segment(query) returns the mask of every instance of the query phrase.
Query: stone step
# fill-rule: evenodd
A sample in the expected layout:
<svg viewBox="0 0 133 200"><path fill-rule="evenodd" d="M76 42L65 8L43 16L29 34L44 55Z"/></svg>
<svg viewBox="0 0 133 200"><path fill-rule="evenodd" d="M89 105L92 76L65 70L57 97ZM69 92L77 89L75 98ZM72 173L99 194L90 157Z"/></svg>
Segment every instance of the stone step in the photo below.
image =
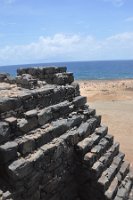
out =
<svg viewBox="0 0 133 200"><path fill-rule="evenodd" d="M115 156L118 154L119 150L119 143L114 143L107 151L106 153L99 158L99 160L94 163L91 169L91 174L94 179L98 179L98 177L100 177L104 170L109 167L109 166L112 162Z"/></svg>
<svg viewBox="0 0 133 200"><path fill-rule="evenodd" d="M18 119L17 120L17 128L20 133L21 134L27 133L33 129L37 128L37 127L45 125L47 123L51 122L51 121L63 116L67 115L73 111L73 107L72 103L68 101L65 101L58 104L51 106L48 107L43 109L37 110L31 110L24 113L24 118Z"/></svg>
<svg viewBox="0 0 133 200"><path fill-rule="evenodd" d="M129 174L130 167L130 163L127 161L123 161L123 162L120 169L117 174L116 176L118 180L118 184L120 184L123 179L124 179L127 174L128 172Z"/></svg>
<svg viewBox="0 0 133 200"><path fill-rule="evenodd" d="M86 124L87 122L88 126L88 130L85 128L83 129L84 133L84 134L88 134L85 132L89 131L93 131L92 128L95 129L97 124L96 122L97 122L96 118L93 118L89 119L85 122L82 122L87 119L83 117L85 116L80 114L75 115L71 116L71 118L67 118L61 119L54 121L50 124L48 124L42 127L32 131L27 135L22 136L18 138L12 142L8 142L3 145L0 146L0 153L1 157L0 162L1 160L1 165L12 161L21 156L25 157L27 154L31 153L45 144L48 143L54 139L59 137L63 134L70 129L74 127L79 127L77 130L80 135L80 131L81 127L85 127ZM90 128L91 126L91 130Z"/></svg>
<svg viewBox="0 0 133 200"><path fill-rule="evenodd" d="M108 189L105 193L105 196L106 200L110 200L114 199L115 196L118 189L118 180L116 176L111 183Z"/></svg>
<svg viewBox="0 0 133 200"><path fill-rule="evenodd" d="M121 183L119 187L115 198L113 199L116 200L128 200L131 195L132 198L132 192L131 190L133 186L133 175L130 174L130 171Z"/></svg>
<svg viewBox="0 0 133 200"><path fill-rule="evenodd" d="M25 181L29 180L29 178L34 170L36 169L38 172L38 167L41 171L43 167L46 173L46 168L50 171L57 168L62 160L59 159L61 158L63 159L65 163L69 165L70 160L68 158L69 154L67 149L65 148L69 148L66 146L70 146L73 151L73 147L84 137L80 133L80 129L83 125L84 128L83 133L85 137L88 133L88 129L90 135L95 129L97 124L95 118L93 118L86 121L89 125L87 130L85 125L84 127L84 123L79 126L78 128L74 128L69 130L56 139L53 139L51 142L44 145L39 148L38 150L34 151L26 157L24 159L23 157L19 158L11 163L9 165L7 168L7 172L10 178L10 180L13 180L18 181L22 179ZM70 155L70 157L73 163L73 159Z"/></svg>
<svg viewBox="0 0 133 200"><path fill-rule="evenodd" d="M10 140L10 139L15 137L19 135L22 135L29 132L31 130L41 126L47 123L60 117L64 117L65 116L70 115L71 112L78 112L84 114L86 117L95 115L95 111L94 109L90 109L85 105L84 105L86 101L86 98L83 97L83 98L79 96L78 98L74 98L73 101L69 102L70 101L65 101L49 107L42 109L36 109L28 111L23 114L23 118L9 117L0 122L0 144L1 144ZM76 108L75 106L76 103ZM82 106L82 110L81 108Z"/></svg>
<svg viewBox="0 0 133 200"><path fill-rule="evenodd" d="M81 110L83 111L78 113L78 111L76 112L70 113L70 115L63 118L60 118L42 126L41 127L27 133L25 133L23 137L26 138L31 138L35 136L35 140L37 140L38 136L40 138L40 134L43 134L43 138L41 137L42 139L39 139L39 141L42 140L44 143L44 135L46 139L45 143L46 142L50 142L46 140L54 135L57 137L59 135L62 134L62 131L60 127L63 127L61 126L66 125L62 128L64 131L64 132L68 129L72 127L80 125L81 122L83 121L83 122L87 120L92 121L92 123L96 121L97 122L96 126L100 123L99 120L100 120L98 116L94 115L94 111L92 110L85 110L86 114L87 115L83 114L84 110ZM80 128L80 132L82 129L82 133L85 129L86 128L81 128L84 126L88 126L90 129L90 126L88 122L82 123L82 125ZM45 134L45 129L47 130L48 134L46 132ZM56 134L54 133L57 132L58 132L58 135ZM91 120L88 119L91 118ZM52 132L52 136L51 134Z"/></svg>
<svg viewBox="0 0 133 200"><path fill-rule="evenodd" d="M47 143L48 143L55 138L58 137L71 128L75 126L77 126L77 127L82 123L83 117L82 115L76 114L71 117L72 118L67 118L59 119L55 121L51 122L50 126L48 123L47 125L37 129L30 132L29 133L29 134L15 140L18 144L18 150L21 154L22 155L26 155L24 154L30 153L34 150Z"/></svg>
<svg viewBox="0 0 133 200"><path fill-rule="evenodd" d="M116 175L120 169L121 166L125 155L123 153L119 152L119 154L115 156L110 166L103 172L101 176L98 180L98 184L101 191L105 192L109 187L113 179Z"/></svg>
<svg viewBox="0 0 133 200"><path fill-rule="evenodd" d="M19 116L23 113L30 110L37 108L37 107L42 108L48 107L48 106L56 104L66 100L70 100L70 101L75 97L79 95L79 88L77 84L74 84L70 85L63 86L51 85L47 85L41 88L36 89L32 90L24 89L18 91L19 97L16 95L14 98L13 96L11 97L1 98L0 101L0 116L2 119L5 118L13 116Z"/></svg>
<svg viewBox="0 0 133 200"><path fill-rule="evenodd" d="M32 131L28 132L28 135L26 134L17 138L13 141L8 142L0 146L0 163L3 164L9 161L16 159L18 156L17 152L24 156L26 154L30 153L34 150L45 144L49 142L56 137L58 137L65 132L70 128L71 128L74 126L79 126L81 123L83 119L81 114L76 114L69 118L59 119L55 121L54 121L50 124L46 124L46 125L40 128L38 128Z"/></svg>
<svg viewBox="0 0 133 200"><path fill-rule="evenodd" d="M97 144L93 147L91 149L88 153L86 153L84 157L83 164L88 167L91 168L96 161L110 148L111 145L112 147L113 141L113 136L109 135L106 136L99 140L101 141L97 142L99 143Z"/></svg>
<svg viewBox="0 0 133 200"><path fill-rule="evenodd" d="M95 127L97 127L97 125L98 117L95 116L89 120L88 119L94 115L92 114L96 113L91 109L92 110L82 110L82 112L77 113L75 112L71 113L69 117L59 119L54 121L39 128L34 129L33 131L29 131L29 132L15 139L13 143L12 141L5 143L6 144L0 146L0 155L2 155L0 161L1 159L1 164L3 164L9 161L13 160L20 155L25 156L26 154L30 153L34 150L45 144L49 142L53 139L60 136L62 134L66 131L73 127L77 126L78 127L82 122L82 124L79 129L80 134L81 134L81 129L84 135L86 132L86 128L84 127L87 127L89 132L91 129L91 125L93 128L93 123L95 123ZM14 146L12 148L12 142L15 146L15 149ZM19 155L18 156L18 151L21 154ZM84 112L87 114L83 115L83 113ZM88 122L84 122L82 121L87 121ZM8 161L7 159L8 156Z"/></svg>
<svg viewBox="0 0 133 200"><path fill-rule="evenodd" d="M97 145L101 138L102 138L107 134L108 130L109 129L105 126L104 126L97 128L93 134L88 137L84 139L80 142L77 144L76 149L77 153L81 158L82 160L84 156L88 151L89 151L96 145Z"/></svg>
<svg viewBox="0 0 133 200"><path fill-rule="evenodd" d="M48 107L43 109L36 109L25 112L23 118L19 119L17 119L18 123L17 124L18 130L16 131L24 132L24 133L29 131L37 127L37 126L41 126L51 121L63 116L67 115L72 112L75 111L75 112L79 109L84 106L86 102L86 98L84 97L79 96L75 98L71 102L67 101L68 100L62 102ZM96 113L95 112L95 110L89 110L89 109L85 111L87 112L88 110L88 114ZM9 118L8 118L4 120L7 122L8 122ZM75 103L76 105L76 110L75 107Z"/></svg>
<svg viewBox="0 0 133 200"><path fill-rule="evenodd" d="M130 164L128 162L124 161L123 162L119 171L111 183L108 189L105 193L106 198L107 200L111 200L114 199L115 196L117 192L119 186L122 180L125 178L129 171L129 168Z"/></svg>

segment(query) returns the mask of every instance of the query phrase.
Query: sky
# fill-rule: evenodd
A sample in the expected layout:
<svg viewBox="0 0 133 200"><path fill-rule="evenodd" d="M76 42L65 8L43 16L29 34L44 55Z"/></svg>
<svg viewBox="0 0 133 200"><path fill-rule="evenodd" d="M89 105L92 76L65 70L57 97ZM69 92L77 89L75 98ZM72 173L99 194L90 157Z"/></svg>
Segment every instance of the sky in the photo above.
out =
<svg viewBox="0 0 133 200"><path fill-rule="evenodd" d="M26 63L55 62L63 61L104 60L133 59L133 0L0 0L0 66L7 65L12 65Z"/></svg>

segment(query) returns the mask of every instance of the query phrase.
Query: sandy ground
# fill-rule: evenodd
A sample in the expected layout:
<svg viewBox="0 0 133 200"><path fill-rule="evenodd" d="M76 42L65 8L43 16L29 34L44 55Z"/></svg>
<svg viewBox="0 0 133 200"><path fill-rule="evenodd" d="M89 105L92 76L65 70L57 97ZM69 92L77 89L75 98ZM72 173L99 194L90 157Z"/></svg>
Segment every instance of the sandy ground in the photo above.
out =
<svg viewBox="0 0 133 200"><path fill-rule="evenodd" d="M120 142L121 146L121 151L123 151L126 155L126 159L132 163L133 166L133 79L131 80L125 80L103 81L77 81L80 85L81 93L81 95L87 96L88 102L91 108L96 108L97 114L98 114L102 115L102 124L106 124L109 128L109 133L115 136L115 141L116 141Z"/></svg>

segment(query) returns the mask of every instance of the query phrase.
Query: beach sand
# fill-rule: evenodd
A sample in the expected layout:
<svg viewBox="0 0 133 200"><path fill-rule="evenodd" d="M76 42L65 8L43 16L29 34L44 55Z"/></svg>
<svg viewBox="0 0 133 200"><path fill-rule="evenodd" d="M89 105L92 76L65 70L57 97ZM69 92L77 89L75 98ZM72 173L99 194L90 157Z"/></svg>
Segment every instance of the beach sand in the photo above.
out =
<svg viewBox="0 0 133 200"><path fill-rule="evenodd" d="M107 81L103 80L104 81L99 80L95 81L77 81L80 85L81 95L86 96L87 96L87 101L91 108L95 108L98 114L102 115L102 124L104 124L108 126L109 130L109 134L111 134L115 136L115 141L121 142L120 143L120 148L126 155L126 159L132 163L133 166L133 79L129 79L131 80L111 80Z"/></svg>

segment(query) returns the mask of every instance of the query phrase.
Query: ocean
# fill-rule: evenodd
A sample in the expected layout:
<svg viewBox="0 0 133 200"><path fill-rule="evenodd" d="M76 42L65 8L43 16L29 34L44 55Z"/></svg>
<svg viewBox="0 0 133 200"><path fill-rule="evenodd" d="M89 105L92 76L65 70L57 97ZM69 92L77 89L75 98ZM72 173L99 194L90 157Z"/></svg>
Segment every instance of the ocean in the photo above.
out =
<svg viewBox="0 0 133 200"><path fill-rule="evenodd" d="M76 80L104 80L123 79L132 79L133 77L133 60L119 60L115 61L82 61L64 62L48 63L30 64L16 65L4 66L0 66L0 72L7 72L14 76L16 75L16 69L18 68L25 67L29 67L48 66L67 66L68 71L73 72Z"/></svg>

